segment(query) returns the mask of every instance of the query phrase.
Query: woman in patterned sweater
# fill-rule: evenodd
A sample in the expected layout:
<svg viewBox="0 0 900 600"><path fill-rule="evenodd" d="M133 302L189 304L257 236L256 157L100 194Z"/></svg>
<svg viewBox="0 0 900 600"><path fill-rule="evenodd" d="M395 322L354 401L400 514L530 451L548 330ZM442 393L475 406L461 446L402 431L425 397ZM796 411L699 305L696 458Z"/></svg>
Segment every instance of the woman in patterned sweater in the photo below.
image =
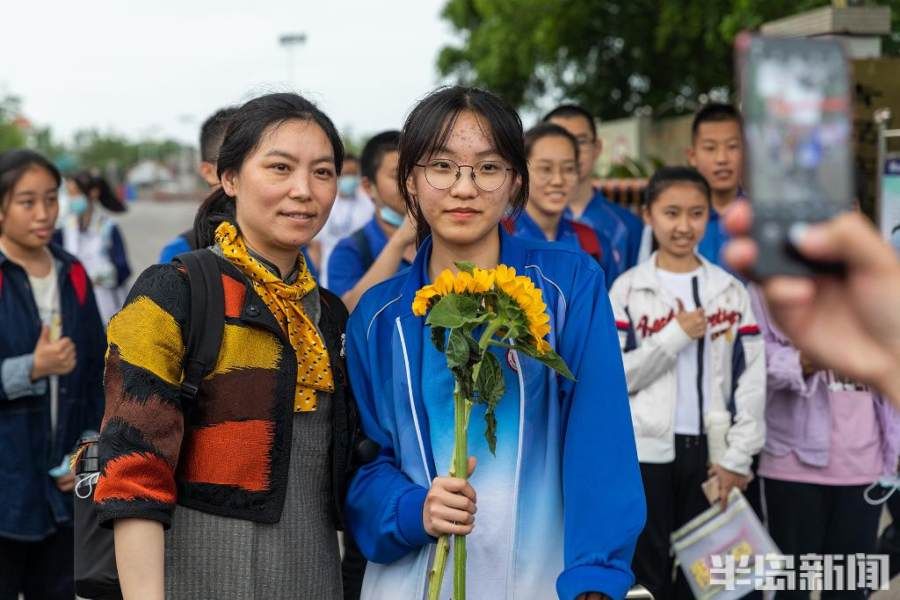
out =
<svg viewBox="0 0 900 600"><path fill-rule="evenodd" d="M224 330L218 359L191 406L182 405L179 394L190 308L190 289L185 273L175 264L152 266L139 277L123 309L110 321L106 376L107 406L101 433L101 474L95 495L103 522L114 526L119 576L126 598L311 598L335 600L342 596L339 552L335 532L344 491L349 442L350 398L345 392L341 339L347 311L336 297L318 287L299 251L323 226L334 200L344 149L331 120L312 104L296 94L272 94L251 100L238 110L226 133L217 164L222 185L202 205L195 224L199 240L218 256L225 298Z"/></svg>

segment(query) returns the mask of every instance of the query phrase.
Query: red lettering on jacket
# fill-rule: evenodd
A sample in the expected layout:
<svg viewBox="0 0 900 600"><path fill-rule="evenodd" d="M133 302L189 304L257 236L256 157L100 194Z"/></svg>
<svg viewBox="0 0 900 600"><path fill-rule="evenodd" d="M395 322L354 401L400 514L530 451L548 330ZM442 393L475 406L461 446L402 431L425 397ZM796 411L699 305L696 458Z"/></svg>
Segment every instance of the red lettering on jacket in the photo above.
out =
<svg viewBox="0 0 900 600"><path fill-rule="evenodd" d="M650 325L649 318L647 315L642 316L636 327L636 331L639 332L642 338L646 338L662 330L675 316L674 310L670 310L669 314L664 317L656 319Z"/></svg>
<svg viewBox="0 0 900 600"><path fill-rule="evenodd" d="M727 311L721 308L716 312L708 315L707 319L709 327L714 327L726 323L730 326L734 325L736 323L740 322L742 315L740 311Z"/></svg>

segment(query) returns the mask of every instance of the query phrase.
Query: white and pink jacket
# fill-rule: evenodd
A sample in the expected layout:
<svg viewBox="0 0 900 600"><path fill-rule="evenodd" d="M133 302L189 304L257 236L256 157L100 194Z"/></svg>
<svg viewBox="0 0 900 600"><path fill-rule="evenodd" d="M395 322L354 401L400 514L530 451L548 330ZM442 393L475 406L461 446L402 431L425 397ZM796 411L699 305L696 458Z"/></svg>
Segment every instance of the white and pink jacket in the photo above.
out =
<svg viewBox="0 0 900 600"><path fill-rule="evenodd" d="M701 393L704 430L724 432L724 450L714 460L729 470L749 475L753 456L759 452L765 440L766 369L764 347L746 287L729 273L699 256L702 263L704 284L699 299L708 319L708 330L702 347L706 381ZM674 425L677 395L677 358L680 351L693 341L682 329L675 318L678 307L658 279L655 254L620 276L613 285L610 296L622 350L639 461L649 463L664 463L674 461Z"/></svg>

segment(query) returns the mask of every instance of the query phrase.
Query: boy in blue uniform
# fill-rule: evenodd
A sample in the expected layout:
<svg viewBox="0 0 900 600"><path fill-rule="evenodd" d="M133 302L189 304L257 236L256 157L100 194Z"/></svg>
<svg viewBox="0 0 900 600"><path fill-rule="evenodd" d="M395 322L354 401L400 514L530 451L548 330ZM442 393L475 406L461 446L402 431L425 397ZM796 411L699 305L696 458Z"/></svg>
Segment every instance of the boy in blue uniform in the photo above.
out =
<svg viewBox="0 0 900 600"><path fill-rule="evenodd" d="M375 135L365 145L361 157L362 186L375 205L375 215L365 226L340 241L330 255L327 267L329 289L341 297L348 309L352 311L362 294L372 286L392 276L399 270L409 266L415 254L415 226L406 217L406 211L397 180L398 147L400 131L390 130Z"/></svg>
<svg viewBox="0 0 900 600"><path fill-rule="evenodd" d="M210 189L215 189L219 184L216 167L219 150L229 123L237 109L233 107L227 107L219 110L208 118L201 127L199 145L201 158L198 171L202 179L206 182ZM181 233L165 245L161 251L158 263L164 264L169 263L177 255L196 249L196 243L192 229Z"/></svg>
<svg viewBox="0 0 900 600"><path fill-rule="evenodd" d="M553 109L542 120L559 125L571 133L578 140L580 155L579 182L567 212L574 220L592 226L599 236L607 239L612 251L612 267L606 274L610 284L623 272L636 264L643 228L640 218L629 210L610 201L600 190L593 187L594 166L602 151L602 141L598 139L594 119L590 112L578 105L566 104Z"/></svg>
<svg viewBox="0 0 900 600"><path fill-rule="evenodd" d="M692 143L687 154L690 165L697 169L709 183L712 193L712 203L706 232L698 247L699 253L714 264L723 266L720 255L722 246L728 241L728 235L720 224L720 215L740 194L743 159L743 141L742 118L740 112L731 104L711 103L701 108L695 116L692 125Z"/></svg>

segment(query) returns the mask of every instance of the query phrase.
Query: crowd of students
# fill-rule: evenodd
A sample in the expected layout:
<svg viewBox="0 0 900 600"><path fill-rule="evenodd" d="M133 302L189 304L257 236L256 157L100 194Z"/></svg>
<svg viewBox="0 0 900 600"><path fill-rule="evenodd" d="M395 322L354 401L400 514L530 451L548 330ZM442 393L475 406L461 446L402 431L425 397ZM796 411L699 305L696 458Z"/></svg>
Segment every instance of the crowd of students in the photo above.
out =
<svg viewBox="0 0 900 600"><path fill-rule="evenodd" d="M191 229L177 236L131 287L121 234L107 213L125 209L101 178L84 172L65 179L71 200L65 222L57 223L60 174L48 160L25 149L0 155L0 321L0 396L0 514L0 598L72 598L72 476L64 460L85 433L100 431L100 476L93 494L101 523L114 529L119 578L127 598L422 598L438 535L467 534L470 598L622 598L636 580L660 599L692 597L685 579L672 565L670 534L711 505L700 486L714 477L722 505L734 487L743 491L785 555L875 553L880 509L865 501L866 487L897 470L900 419L881 377L860 377L803 340L768 287L757 287L732 270L753 257L724 264L725 217L742 198L743 135L740 112L728 104L708 104L695 115L685 166L660 168L650 179L638 211L614 204L595 188L593 167L603 149L592 114L578 105L560 105L526 132L516 111L487 90L449 86L418 101L401 128L372 135L358 158L348 154L328 115L297 94L269 94L215 114L201 127L201 174L211 187ZM514 349L495 348L506 386L497 410L497 451L472 437L469 478L445 476L453 442L453 380L424 320L411 312L414 293L459 260L487 268L503 264L532 279L547 305L551 345L576 375L571 382ZM186 398L182 381L192 359L192 292L185 260L211 252L224 299L221 350L195 397ZM345 529L343 566L334 532Z"/></svg>

